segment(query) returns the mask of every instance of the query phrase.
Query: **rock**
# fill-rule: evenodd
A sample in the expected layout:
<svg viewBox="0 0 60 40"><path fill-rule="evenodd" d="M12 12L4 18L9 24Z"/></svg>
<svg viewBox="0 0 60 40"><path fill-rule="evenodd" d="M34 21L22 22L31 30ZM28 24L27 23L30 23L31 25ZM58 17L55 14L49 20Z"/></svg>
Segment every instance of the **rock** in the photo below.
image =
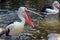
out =
<svg viewBox="0 0 60 40"><path fill-rule="evenodd" d="M60 34L52 33L48 35L48 40L60 40Z"/></svg>

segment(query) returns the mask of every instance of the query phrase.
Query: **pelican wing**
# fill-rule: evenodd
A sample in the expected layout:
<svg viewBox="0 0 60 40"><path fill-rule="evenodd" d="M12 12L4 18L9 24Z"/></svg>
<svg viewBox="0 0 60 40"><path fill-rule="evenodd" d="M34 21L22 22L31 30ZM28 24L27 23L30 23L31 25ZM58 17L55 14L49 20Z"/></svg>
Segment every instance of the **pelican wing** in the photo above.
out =
<svg viewBox="0 0 60 40"><path fill-rule="evenodd" d="M49 14L57 14L58 12L58 10L50 9L47 8L46 10L48 13Z"/></svg>
<svg viewBox="0 0 60 40"><path fill-rule="evenodd" d="M14 24L11 24L7 26L6 29L8 29L12 30L14 26L12 25Z"/></svg>
<svg viewBox="0 0 60 40"><path fill-rule="evenodd" d="M56 10L47 8L46 11L50 13L56 12L54 11Z"/></svg>

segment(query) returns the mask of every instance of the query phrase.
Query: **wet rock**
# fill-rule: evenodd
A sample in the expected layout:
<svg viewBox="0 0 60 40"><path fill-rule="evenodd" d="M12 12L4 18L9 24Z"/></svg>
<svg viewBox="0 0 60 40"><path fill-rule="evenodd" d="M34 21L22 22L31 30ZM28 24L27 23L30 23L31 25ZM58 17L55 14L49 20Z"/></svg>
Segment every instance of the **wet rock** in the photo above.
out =
<svg viewBox="0 0 60 40"><path fill-rule="evenodd" d="M5 14L5 12L0 12L4 14L0 14L0 27L5 27L9 24L13 23L14 21L19 20L18 16L17 16L16 12L10 12Z"/></svg>
<svg viewBox="0 0 60 40"><path fill-rule="evenodd" d="M48 40L60 40L60 34L52 33L48 35Z"/></svg>

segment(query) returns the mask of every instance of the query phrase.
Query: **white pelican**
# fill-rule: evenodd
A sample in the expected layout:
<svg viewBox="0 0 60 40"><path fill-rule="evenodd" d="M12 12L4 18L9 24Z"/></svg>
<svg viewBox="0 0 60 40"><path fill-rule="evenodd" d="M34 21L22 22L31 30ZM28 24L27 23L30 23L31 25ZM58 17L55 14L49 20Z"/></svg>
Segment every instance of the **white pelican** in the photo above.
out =
<svg viewBox="0 0 60 40"><path fill-rule="evenodd" d="M34 26L31 20L29 15L28 14L29 9L28 11L28 9L24 7L20 7L17 13L18 16L21 20L21 22L16 21L6 27L6 29L1 28L1 32L0 32L2 36L5 32L7 34L5 35L17 36L19 36L22 31L23 31L25 23L25 20L30 26L34 27Z"/></svg>
<svg viewBox="0 0 60 40"><path fill-rule="evenodd" d="M58 1L54 1L52 4L52 6L46 7L45 6L42 10L43 13L44 11L44 14L55 14L59 13L60 5Z"/></svg>

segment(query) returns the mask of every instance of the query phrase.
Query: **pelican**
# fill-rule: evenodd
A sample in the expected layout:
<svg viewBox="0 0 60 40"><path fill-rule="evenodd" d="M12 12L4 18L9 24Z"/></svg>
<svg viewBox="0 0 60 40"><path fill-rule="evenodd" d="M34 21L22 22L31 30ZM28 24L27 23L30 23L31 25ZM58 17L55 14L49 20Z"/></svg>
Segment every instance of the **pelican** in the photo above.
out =
<svg viewBox="0 0 60 40"><path fill-rule="evenodd" d="M23 30L24 29L25 21L31 26L34 27L33 22L31 20L29 14L28 16L28 12L29 10L25 7L20 7L18 10L17 14L18 16L21 20L21 22L16 21L11 24L10 24L5 28L7 29L1 28L0 29L1 30L0 34L1 32L0 36L4 34L5 32L7 37L9 35L14 36L19 36Z"/></svg>
<svg viewBox="0 0 60 40"><path fill-rule="evenodd" d="M58 1L54 1L52 4L52 6L46 7L45 6L42 10L43 13L44 11L44 14L48 14L46 15L51 14L55 14L59 13L60 5Z"/></svg>

